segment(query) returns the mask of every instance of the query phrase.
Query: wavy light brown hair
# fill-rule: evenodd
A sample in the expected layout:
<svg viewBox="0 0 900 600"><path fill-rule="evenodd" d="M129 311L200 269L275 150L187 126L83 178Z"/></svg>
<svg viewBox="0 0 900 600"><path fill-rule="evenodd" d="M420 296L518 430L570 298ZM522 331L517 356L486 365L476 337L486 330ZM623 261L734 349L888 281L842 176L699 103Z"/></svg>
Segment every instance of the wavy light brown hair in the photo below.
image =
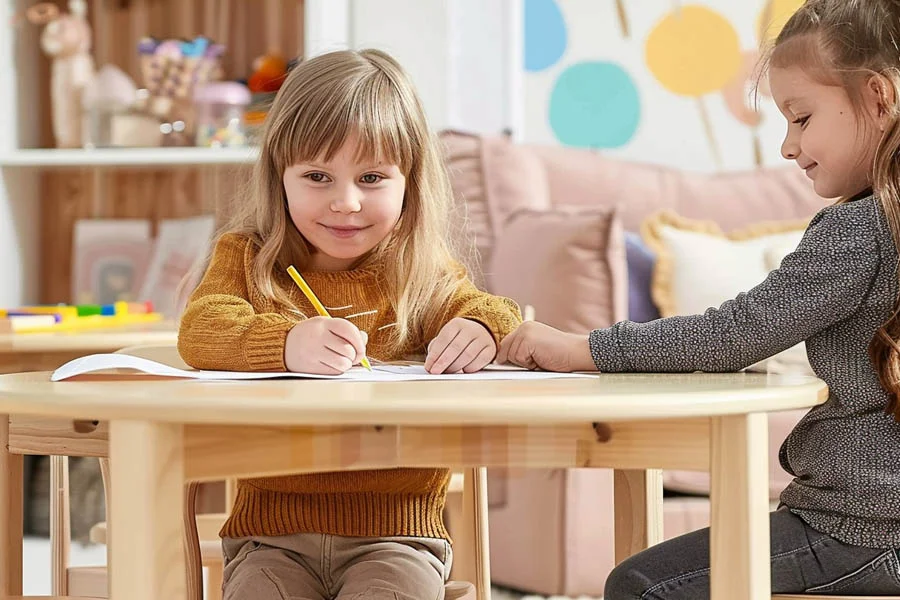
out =
<svg viewBox="0 0 900 600"><path fill-rule="evenodd" d="M294 309L286 290L281 288L272 273L293 264L301 271L307 266L313 249L290 220L282 177L287 168L300 162L331 159L352 135L359 139L358 158L397 165L407 180L401 216L392 234L368 255L361 258L353 268L379 264L398 320L392 331L397 348L414 348L424 344L422 323L434 322L441 316L462 275L450 246L449 223L453 197L438 141L427 125L424 109L408 75L392 57L378 50L330 52L299 63L288 75L269 112L258 158L247 193L237 204L238 211L224 230L249 235L259 248L252 275L253 282L265 297L284 307Z"/></svg>
<svg viewBox="0 0 900 600"><path fill-rule="evenodd" d="M807 0L787 22L767 54L763 71L770 67L800 67L816 80L824 84L843 87L856 109L857 120L863 128L868 125L862 99L863 88L875 77L881 92L881 102L888 114L889 122L879 141L870 174L873 190L884 210L896 247L900 250L900 103L900 0ZM869 345L869 354L883 387L891 396L886 410L900 420L900 343L900 297L892 315L875 334Z"/></svg>

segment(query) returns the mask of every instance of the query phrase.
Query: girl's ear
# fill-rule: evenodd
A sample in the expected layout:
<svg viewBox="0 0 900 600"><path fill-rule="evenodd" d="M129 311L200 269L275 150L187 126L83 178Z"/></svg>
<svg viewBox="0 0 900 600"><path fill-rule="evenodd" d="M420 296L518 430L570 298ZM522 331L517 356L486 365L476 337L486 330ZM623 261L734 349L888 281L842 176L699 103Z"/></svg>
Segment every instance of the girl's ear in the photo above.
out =
<svg viewBox="0 0 900 600"><path fill-rule="evenodd" d="M863 92L863 100L868 111L873 118L880 131L885 131L892 121L896 118L897 106L897 94L894 86L889 79L879 74L874 74L867 79Z"/></svg>

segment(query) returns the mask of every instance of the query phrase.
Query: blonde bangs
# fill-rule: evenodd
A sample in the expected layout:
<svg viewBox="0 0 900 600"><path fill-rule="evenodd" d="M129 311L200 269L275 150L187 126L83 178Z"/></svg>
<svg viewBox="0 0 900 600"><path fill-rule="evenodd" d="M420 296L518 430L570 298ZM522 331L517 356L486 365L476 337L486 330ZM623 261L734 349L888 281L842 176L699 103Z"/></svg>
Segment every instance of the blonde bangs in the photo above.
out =
<svg viewBox="0 0 900 600"><path fill-rule="evenodd" d="M413 168L414 147L418 145L410 137L411 127L399 93L384 73L375 68L350 80L344 79L301 92L305 98L269 127L269 148L278 170L282 172L292 165L320 160L326 162L331 161L347 140L355 136L357 143L356 161L377 164L396 164L406 176Z"/></svg>

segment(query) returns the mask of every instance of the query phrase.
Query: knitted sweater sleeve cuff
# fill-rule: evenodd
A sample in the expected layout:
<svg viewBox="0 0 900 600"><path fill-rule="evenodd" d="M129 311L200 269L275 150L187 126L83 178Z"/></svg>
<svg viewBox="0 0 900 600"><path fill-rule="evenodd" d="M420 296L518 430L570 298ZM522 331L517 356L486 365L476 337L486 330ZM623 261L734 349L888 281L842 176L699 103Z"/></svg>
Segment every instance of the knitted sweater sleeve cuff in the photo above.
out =
<svg viewBox="0 0 900 600"><path fill-rule="evenodd" d="M469 310L457 316L478 322L486 328L491 334L498 346L504 337L517 328L522 322L519 308L513 301L503 297L485 295L482 301L469 308Z"/></svg>
<svg viewBox="0 0 900 600"><path fill-rule="evenodd" d="M287 334L295 324L279 315L271 314L256 316L252 325L246 332L243 345L245 361L253 371L286 371L284 359L284 352Z"/></svg>

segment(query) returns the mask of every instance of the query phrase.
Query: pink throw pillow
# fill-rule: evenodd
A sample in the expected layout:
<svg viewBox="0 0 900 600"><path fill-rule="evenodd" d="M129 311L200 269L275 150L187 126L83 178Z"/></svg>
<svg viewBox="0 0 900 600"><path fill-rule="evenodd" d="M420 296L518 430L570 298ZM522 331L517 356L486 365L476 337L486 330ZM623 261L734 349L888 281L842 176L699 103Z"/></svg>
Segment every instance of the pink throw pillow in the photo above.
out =
<svg viewBox="0 0 900 600"><path fill-rule="evenodd" d="M596 328L608 326L627 318L627 272L624 234L614 209L604 208L591 209L561 208L548 210L519 210L511 215L496 238L490 263L485 265L485 274L491 293L510 297L520 304L534 306L536 320L566 331L586 333Z"/></svg>

